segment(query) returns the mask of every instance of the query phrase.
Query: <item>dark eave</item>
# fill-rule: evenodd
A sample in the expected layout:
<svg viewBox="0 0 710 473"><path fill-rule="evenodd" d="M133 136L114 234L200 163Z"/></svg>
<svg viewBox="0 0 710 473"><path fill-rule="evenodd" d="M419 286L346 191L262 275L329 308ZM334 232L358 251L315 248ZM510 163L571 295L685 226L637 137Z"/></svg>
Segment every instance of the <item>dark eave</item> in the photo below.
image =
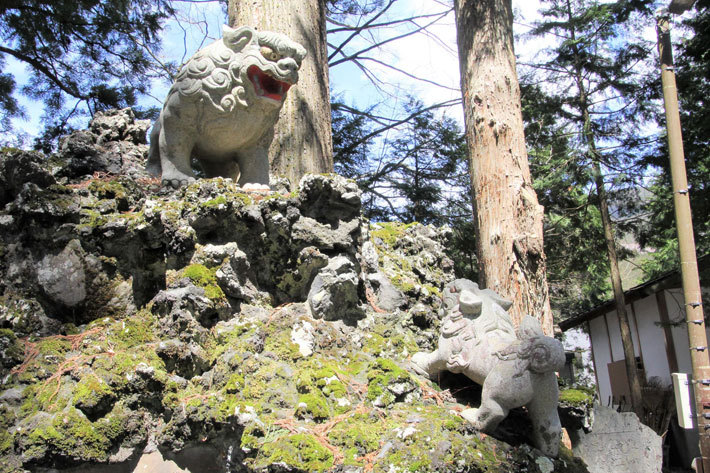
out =
<svg viewBox="0 0 710 473"><path fill-rule="evenodd" d="M680 272L677 269L663 274L656 278L628 290L624 292L625 300L628 304L656 293L662 290L674 288L679 288L682 286ZM569 329L580 325L599 316L615 310L615 301L612 299L593 308L588 311L569 318L559 323L559 327L563 332ZM699 273L702 273L710 267L710 254L707 254L697 259ZM704 282L705 278L701 277L701 281Z"/></svg>

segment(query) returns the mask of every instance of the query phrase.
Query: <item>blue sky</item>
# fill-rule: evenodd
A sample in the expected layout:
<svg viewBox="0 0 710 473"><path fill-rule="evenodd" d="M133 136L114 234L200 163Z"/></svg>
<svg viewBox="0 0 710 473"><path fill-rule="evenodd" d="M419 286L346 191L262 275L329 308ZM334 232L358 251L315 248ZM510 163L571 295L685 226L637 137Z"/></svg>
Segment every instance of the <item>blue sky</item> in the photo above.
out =
<svg viewBox="0 0 710 473"><path fill-rule="evenodd" d="M363 107L378 105L381 113L396 113L407 94L415 95L427 105L459 98L459 73L455 37L455 20L452 12L428 28L426 34L421 33L390 43L371 55L385 63L406 71L410 74L441 85L435 86L428 82L415 80L378 64L368 63L373 74L382 82L376 87L352 62L336 66L330 69L331 92L343 98L347 103ZM227 20L218 2L197 4L185 3L180 4L183 9L179 15L180 22L169 22L165 28L162 59L180 62L187 59L203 44L207 44L221 35L221 25ZM384 21L446 10L445 3L437 0L398 0L391 10L379 20ZM517 13L514 29L517 34L525 33L537 16L538 0L513 0L513 6ZM14 120L13 124L17 131L33 136L40 128L41 104L18 96L28 115L28 120ZM403 28L376 31L359 39L349 46L350 50L401 33ZM156 81L149 97L142 98L140 104L146 106L160 106L169 86L165 81ZM527 60L545 46L544 39L516 44L516 52ZM7 68L18 80L20 86L27 81L26 66L8 58ZM462 113L460 105L448 108L444 113L462 122ZM328 36L331 43L341 39L337 36ZM421 25L431 20L423 19L417 22Z"/></svg>
<svg viewBox="0 0 710 473"><path fill-rule="evenodd" d="M439 83L445 87L437 87L425 82L416 81L376 64L369 64L372 70L383 82L378 90L354 64L343 64L330 69L332 93L341 95L349 103L364 107L380 104L381 110L394 112L399 106L407 93L416 95L426 103L434 103L460 97L458 64L456 54L454 18L451 14L430 27L428 35L418 34L389 44L376 53L376 58L419 77ZM199 4L181 3L180 24L172 21L166 26L162 59L178 61L185 60L203 44L208 43L221 35L221 26L226 20L220 5L216 2ZM439 12L447 9L437 0L399 0L382 20L408 17L417 14ZM15 119L13 125L19 134L25 134L28 143L41 127L42 104L20 95L17 96L27 113L27 120ZM141 98L141 105L160 105L170 86L166 82L156 81L149 97ZM17 77L19 88L26 83L29 76L24 65L8 57L6 70ZM376 32L372 37L359 39L353 46L365 44L370 41L398 34L398 30L389 29ZM513 3L527 15L534 11L537 1L518 0ZM460 120L461 112L460 107L449 110L448 114ZM79 126L88 118L82 118L75 126ZM330 37L330 41L337 41L338 37ZM420 25L429 20L420 20Z"/></svg>

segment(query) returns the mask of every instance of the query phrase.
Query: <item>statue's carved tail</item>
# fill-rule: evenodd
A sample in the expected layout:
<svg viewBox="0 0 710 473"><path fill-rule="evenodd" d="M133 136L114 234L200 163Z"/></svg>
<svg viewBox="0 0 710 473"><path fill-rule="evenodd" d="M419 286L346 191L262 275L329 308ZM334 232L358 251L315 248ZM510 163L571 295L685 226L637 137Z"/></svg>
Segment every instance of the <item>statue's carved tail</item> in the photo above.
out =
<svg viewBox="0 0 710 473"><path fill-rule="evenodd" d="M531 371L540 374L555 371L559 371L564 367L565 361L565 356L564 349L560 341L544 335L539 321L530 315L526 315L523 319L518 329L518 334L519 341L504 351L506 356L517 355L518 359L526 361L526 368Z"/></svg>

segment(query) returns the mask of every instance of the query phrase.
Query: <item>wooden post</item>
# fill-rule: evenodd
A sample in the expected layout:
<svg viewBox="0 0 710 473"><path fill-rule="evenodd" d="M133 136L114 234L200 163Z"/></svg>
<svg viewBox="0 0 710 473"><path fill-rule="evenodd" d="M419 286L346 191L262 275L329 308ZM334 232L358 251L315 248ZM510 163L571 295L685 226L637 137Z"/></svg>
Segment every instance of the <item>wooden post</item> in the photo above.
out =
<svg viewBox="0 0 710 473"><path fill-rule="evenodd" d="M667 11L660 11L657 15L657 31L666 121L670 159L677 232L679 241L680 261L692 370L697 418L700 441L701 463L704 470L710 472L710 419L704 416L710 416L710 360L708 356L708 345L703 311L687 181L678 104L676 84L671 45L669 15Z"/></svg>

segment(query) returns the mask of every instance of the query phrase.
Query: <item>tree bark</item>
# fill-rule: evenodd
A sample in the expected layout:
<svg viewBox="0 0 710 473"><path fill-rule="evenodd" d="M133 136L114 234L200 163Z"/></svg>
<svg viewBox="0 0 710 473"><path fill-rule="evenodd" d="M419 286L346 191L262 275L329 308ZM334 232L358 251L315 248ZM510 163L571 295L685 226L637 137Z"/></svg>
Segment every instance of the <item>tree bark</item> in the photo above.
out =
<svg viewBox="0 0 710 473"><path fill-rule="evenodd" d="M333 172L333 158L326 34L325 0L228 0L229 26L252 26L258 30L280 32L303 45L309 52L301 67L298 84L289 91L275 129L275 135L269 151L272 174L288 177L295 186L305 173L320 173Z"/></svg>
<svg viewBox="0 0 710 473"><path fill-rule="evenodd" d="M543 247L543 208L539 205L531 180L524 138L520 96L513 46L511 0L455 0L455 6L461 79L469 154L478 257L484 286L515 302L509 312L517 326L524 315L529 314L539 319L546 334L551 335L554 329L546 277L546 262Z"/></svg>
<svg viewBox="0 0 710 473"><path fill-rule="evenodd" d="M608 200L606 194L601 167L598 161L594 161L593 168L602 223L610 265L610 273L615 302L619 323L626 370L629 383L632 408L642 422L644 420L641 385L638 373L631 333L620 274L612 224L608 208Z"/></svg>

